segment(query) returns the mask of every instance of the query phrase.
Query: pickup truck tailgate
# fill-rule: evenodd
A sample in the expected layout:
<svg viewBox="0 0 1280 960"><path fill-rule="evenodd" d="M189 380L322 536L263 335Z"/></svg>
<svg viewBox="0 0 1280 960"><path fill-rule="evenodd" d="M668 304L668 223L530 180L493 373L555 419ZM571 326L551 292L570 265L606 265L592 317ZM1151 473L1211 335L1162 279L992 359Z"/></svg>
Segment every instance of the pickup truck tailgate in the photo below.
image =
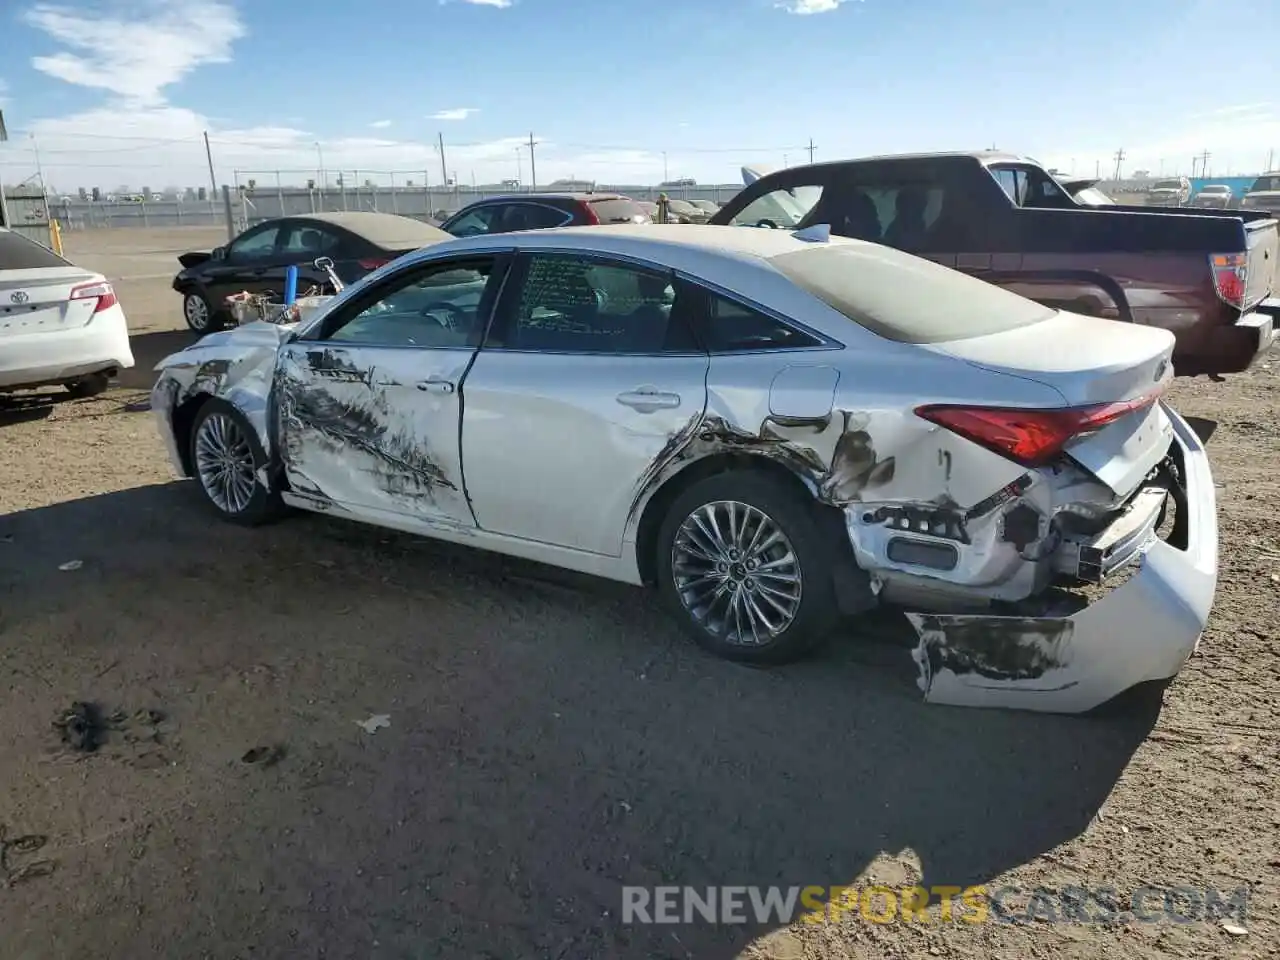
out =
<svg viewBox="0 0 1280 960"><path fill-rule="evenodd" d="M1244 308L1250 309L1271 295L1275 287L1278 259L1280 255L1280 223L1273 219L1245 222L1247 251Z"/></svg>

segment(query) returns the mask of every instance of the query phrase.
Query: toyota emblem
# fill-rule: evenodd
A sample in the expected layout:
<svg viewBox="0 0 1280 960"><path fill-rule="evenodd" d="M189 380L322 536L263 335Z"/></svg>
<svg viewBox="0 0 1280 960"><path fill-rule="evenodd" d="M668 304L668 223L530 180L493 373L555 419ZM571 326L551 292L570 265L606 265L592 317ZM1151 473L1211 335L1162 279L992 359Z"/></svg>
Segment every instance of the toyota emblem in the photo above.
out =
<svg viewBox="0 0 1280 960"><path fill-rule="evenodd" d="M10 297L11 302L15 304L23 304L29 301L29 295L23 291L18 291L11 294Z"/></svg>

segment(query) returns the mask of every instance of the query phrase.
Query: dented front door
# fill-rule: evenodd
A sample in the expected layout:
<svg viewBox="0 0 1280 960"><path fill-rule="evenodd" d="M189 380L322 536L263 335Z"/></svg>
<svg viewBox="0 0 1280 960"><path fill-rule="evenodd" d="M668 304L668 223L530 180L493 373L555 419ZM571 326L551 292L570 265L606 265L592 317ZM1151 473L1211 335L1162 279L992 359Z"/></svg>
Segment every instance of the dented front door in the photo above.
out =
<svg viewBox="0 0 1280 960"><path fill-rule="evenodd" d="M398 515L448 527L475 525L463 491L458 447L460 382L474 353L473 348L431 349L298 341L285 346L280 353L275 379L281 456L291 490L320 505L331 504L376 521Z"/></svg>

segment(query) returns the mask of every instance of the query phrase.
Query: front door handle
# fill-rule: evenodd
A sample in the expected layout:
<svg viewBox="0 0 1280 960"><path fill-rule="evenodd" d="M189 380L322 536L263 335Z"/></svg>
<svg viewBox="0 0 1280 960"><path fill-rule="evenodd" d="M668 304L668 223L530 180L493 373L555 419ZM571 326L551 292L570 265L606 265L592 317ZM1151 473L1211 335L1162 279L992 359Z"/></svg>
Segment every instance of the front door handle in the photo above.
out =
<svg viewBox="0 0 1280 960"><path fill-rule="evenodd" d="M653 387L645 386L618 394L616 398L617 402L643 413L649 413L662 409L670 409L679 407L681 403L681 398L679 394L660 391Z"/></svg>
<svg viewBox="0 0 1280 960"><path fill-rule="evenodd" d="M417 389L424 392L443 394L453 394L456 385L451 381L441 378L429 378L416 384Z"/></svg>

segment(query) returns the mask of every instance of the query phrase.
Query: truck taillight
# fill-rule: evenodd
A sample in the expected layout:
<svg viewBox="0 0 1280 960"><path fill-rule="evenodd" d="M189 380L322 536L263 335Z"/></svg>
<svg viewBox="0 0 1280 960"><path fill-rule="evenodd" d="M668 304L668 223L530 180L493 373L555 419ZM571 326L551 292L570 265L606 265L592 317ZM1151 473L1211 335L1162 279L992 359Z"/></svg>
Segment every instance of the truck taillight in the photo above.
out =
<svg viewBox="0 0 1280 960"><path fill-rule="evenodd" d="M116 305L118 300L113 288L109 282L94 282L77 286L71 289L69 300L88 300L93 299L97 301L93 311L95 314Z"/></svg>
<svg viewBox="0 0 1280 960"><path fill-rule="evenodd" d="M600 225L600 220L596 212L588 202L580 202L580 207L585 225Z"/></svg>
<svg viewBox="0 0 1280 960"><path fill-rule="evenodd" d="M1237 307L1242 307L1245 302L1247 255L1243 253L1211 254L1210 259L1211 271L1216 292L1222 301Z"/></svg>

